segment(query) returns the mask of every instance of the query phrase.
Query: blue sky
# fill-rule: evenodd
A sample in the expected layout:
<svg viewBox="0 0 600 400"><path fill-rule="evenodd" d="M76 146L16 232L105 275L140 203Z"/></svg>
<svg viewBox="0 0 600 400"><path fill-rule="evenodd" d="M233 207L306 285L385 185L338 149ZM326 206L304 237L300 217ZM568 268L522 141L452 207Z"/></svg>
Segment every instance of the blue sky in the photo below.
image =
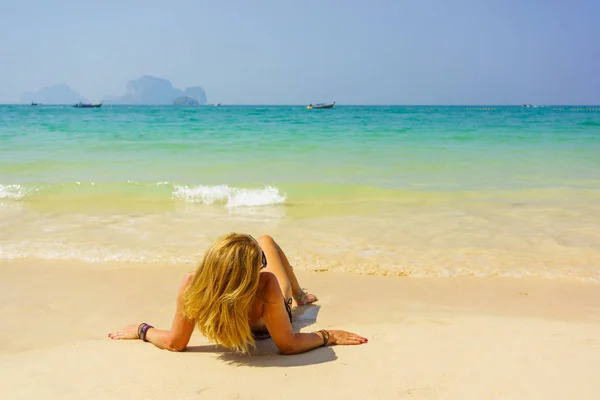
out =
<svg viewBox="0 0 600 400"><path fill-rule="evenodd" d="M502 1L470 0L387 0L222 1L181 0L161 1L105 0L96 2L77 0L0 0L0 103L16 102L22 92L64 82L92 101L123 93L128 80L147 74L167 78L177 87L199 85L205 88L210 102L246 104L299 104L334 100L346 104L600 104L600 0L506 0Z"/></svg>

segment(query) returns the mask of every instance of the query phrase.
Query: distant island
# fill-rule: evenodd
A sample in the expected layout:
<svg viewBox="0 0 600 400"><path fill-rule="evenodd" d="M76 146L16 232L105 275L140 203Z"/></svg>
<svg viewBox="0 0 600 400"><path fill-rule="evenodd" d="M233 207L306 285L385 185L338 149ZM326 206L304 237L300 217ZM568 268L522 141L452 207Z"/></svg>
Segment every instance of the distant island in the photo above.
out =
<svg viewBox="0 0 600 400"><path fill-rule="evenodd" d="M207 97L203 88L199 86L188 87L184 90L174 88L170 81L166 79L149 76L143 76L137 79L129 81L126 88L126 93L121 96L109 96L106 100L105 104L148 105L205 105L207 101ZM65 84L60 84L41 89L34 92L24 92L20 99L21 103L62 104L75 104L81 102L86 103L88 100Z"/></svg>
<svg viewBox="0 0 600 400"><path fill-rule="evenodd" d="M194 100L198 105L202 105L206 104L207 99L205 91L199 86L192 87L182 90L174 88L170 81L166 79L149 76L143 76L143 77L127 82L126 94L120 97L108 101L113 104L146 105L167 105L174 104L175 100L184 97Z"/></svg>
<svg viewBox="0 0 600 400"><path fill-rule="evenodd" d="M20 103L30 103L53 104L74 104L80 102L88 102L85 98L65 84L60 84L52 86L46 87L34 92L27 92L23 93L20 99Z"/></svg>
<svg viewBox="0 0 600 400"><path fill-rule="evenodd" d="M199 102L196 100L190 97L186 96L182 96L177 98L173 100L173 105L184 106L198 106Z"/></svg>

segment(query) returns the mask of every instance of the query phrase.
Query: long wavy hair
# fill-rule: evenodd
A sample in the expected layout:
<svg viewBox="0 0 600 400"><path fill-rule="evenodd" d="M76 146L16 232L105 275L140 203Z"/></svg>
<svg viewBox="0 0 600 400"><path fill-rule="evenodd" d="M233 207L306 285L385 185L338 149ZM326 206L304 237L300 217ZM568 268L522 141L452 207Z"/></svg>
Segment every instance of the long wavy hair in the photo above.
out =
<svg viewBox="0 0 600 400"><path fill-rule="evenodd" d="M182 295L182 312L185 317L196 322L199 329L208 339L239 352L248 352L249 348L255 345L250 326L249 319L250 309L256 297L259 283L260 268L262 263L262 251L254 238L249 235L233 233L220 237L207 251L198 267L194 276Z"/></svg>

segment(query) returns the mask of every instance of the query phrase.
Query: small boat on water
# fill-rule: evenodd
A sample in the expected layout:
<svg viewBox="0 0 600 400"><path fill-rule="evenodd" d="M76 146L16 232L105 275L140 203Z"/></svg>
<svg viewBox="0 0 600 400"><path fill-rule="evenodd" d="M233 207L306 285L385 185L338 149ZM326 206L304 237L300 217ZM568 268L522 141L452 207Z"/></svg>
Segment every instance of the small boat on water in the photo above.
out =
<svg viewBox="0 0 600 400"><path fill-rule="evenodd" d="M334 107L336 103L335 100L334 102L329 104L325 103L321 103L315 104L316 105L311 104L307 106L307 109L329 109Z"/></svg>
<svg viewBox="0 0 600 400"><path fill-rule="evenodd" d="M96 104L84 103L80 102L74 105L75 108L99 108L102 106L103 102Z"/></svg>
<svg viewBox="0 0 600 400"><path fill-rule="evenodd" d="M32 101L31 104L31 106L36 106L43 105L41 103L37 103Z"/></svg>

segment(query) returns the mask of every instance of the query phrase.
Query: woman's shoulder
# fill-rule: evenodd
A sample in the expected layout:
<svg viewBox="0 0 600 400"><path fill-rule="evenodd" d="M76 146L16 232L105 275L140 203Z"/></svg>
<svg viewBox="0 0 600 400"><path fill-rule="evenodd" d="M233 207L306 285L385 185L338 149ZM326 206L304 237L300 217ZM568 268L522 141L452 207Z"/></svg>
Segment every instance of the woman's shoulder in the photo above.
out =
<svg viewBox="0 0 600 400"><path fill-rule="evenodd" d="M194 272L190 272L185 275L181 284L178 291L178 296L180 296L182 294L192 281L193 278L195 274Z"/></svg>
<svg viewBox="0 0 600 400"><path fill-rule="evenodd" d="M278 282L277 277L273 273L265 271L260 273L259 287L258 291L261 293L265 300L269 302L274 300L279 300L282 296L281 289Z"/></svg>
<svg viewBox="0 0 600 400"><path fill-rule="evenodd" d="M183 285L186 286L190 283L193 278L195 274L195 272L188 272L184 277L183 281Z"/></svg>

